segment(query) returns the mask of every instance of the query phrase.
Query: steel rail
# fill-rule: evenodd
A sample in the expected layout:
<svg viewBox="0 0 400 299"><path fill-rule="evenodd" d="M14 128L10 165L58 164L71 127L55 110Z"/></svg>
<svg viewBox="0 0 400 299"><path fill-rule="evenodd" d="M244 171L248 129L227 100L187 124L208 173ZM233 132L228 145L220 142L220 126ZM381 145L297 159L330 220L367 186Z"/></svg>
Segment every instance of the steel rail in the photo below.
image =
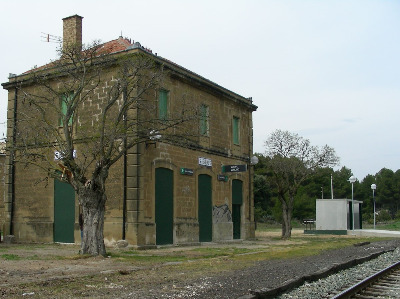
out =
<svg viewBox="0 0 400 299"><path fill-rule="evenodd" d="M358 283L350 287L338 294L331 298L332 299L339 299L350 298L354 295L358 293L362 290L366 288L374 283L381 278L387 275L391 272L397 268L400 268L400 261L370 276Z"/></svg>

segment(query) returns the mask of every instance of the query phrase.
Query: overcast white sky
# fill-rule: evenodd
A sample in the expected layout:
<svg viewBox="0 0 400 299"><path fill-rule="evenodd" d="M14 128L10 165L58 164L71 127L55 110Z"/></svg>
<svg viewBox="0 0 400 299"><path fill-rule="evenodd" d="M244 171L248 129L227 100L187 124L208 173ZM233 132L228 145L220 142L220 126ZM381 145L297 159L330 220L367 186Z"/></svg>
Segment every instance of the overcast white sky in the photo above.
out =
<svg viewBox="0 0 400 299"><path fill-rule="evenodd" d="M0 82L7 82L9 73L19 74L37 65L43 65L56 57L57 44L41 42L42 32L62 37L62 18L76 14L83 16L83 43L89 43L96 39L106 42L122 35L139 42L165 58L169 59L245 97L252 97L254 102L259 108L254 114L254 134L255 152L264 152L263 144L269 134L276 129L289 130L309 139L315 145L331 145L341 159L341 166L349 167L360 181L368 174L374 174L384 167L394 170L400 169L399 141L400 109L400 1L305 0L287 1L282 0L202 1L165 0L63 1L28 0L8 1L2 0L0 15ZM6 90L0 89L0 122L5 122L7 95Z"/></svg>

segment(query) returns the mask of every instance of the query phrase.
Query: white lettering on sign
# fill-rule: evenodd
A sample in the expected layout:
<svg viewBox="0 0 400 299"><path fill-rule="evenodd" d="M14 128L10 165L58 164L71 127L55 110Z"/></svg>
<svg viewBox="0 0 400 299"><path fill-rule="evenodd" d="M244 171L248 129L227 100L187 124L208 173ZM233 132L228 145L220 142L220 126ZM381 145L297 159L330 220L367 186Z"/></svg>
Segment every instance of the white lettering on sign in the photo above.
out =
<svg viewBox="0 0 400 299"><path fill-rule="evenodd" d="M239 172L240 170L238 166L236 165L232 165L231 168L231 172Z"/></svg>
<svg viewBox="0 0 400 299"><path fill-rule="evenodd" d="M247 169L247 165L245 164L241 165L226 165L222 167L222 171L225 172L245 172Z"/></svg>
<svg viewBox="0 0 400 299"><path fill-rule="evenodd" d="M200 165L208 167L212 167L212 160L207 158L201 157L199 157L198 160L199 165Z"/></svg>

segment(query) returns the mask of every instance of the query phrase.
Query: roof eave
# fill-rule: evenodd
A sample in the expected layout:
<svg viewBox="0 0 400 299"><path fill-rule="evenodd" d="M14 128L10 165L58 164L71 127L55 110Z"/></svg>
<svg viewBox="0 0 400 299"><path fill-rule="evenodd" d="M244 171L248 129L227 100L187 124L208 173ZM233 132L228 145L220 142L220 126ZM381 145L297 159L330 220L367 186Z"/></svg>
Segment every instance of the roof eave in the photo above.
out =
<svg viewBox="0 0 400 299"><path fill-rule="evenodd" d="M119 55L124 53L129 53L140 52L153 57L160 63L164 64L168 68L175 73L175 77L187 81L191 81L195 80L199 84L216 93L232 100L236 101L245 106L252 111L256 111L258 107L252 103L252 99L244 97L221 86L212 81L193 72L167 59L149 52L139 47L130 47L130 48L123 50L111 53L110 55ZM2 88L8 90L14 88L19 83L23 83L28 82L29 78L29 74L23 74L14 76L9 78L9 82L2 83ZM52 67L49 68L42 69L38 71L51 71Z"/></svg>

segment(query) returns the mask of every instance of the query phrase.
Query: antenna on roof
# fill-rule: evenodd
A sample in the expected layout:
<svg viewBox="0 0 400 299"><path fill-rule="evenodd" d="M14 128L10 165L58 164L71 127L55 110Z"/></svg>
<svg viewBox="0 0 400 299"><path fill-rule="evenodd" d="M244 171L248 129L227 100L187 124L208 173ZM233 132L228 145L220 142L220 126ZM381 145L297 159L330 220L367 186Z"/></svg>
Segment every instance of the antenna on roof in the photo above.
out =
<svg viewBox="0 0 400 299"><path fill-rule="evenodd" d="M41 39L42 42L47 42L58 43L62 42L62 38L61 37L42 32Z"/></svg>

